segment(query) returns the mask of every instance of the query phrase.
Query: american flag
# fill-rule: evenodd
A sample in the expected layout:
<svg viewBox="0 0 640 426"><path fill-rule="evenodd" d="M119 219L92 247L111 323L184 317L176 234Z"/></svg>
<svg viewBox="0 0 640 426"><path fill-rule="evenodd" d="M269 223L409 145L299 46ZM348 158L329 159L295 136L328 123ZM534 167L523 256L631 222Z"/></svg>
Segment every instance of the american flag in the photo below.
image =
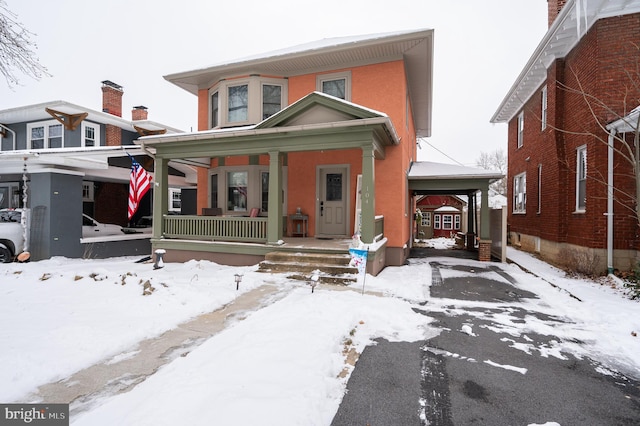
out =
<svg viewBox="0 0 640 426"><path fill-rule="evenodd" d="M140 201L142 198L150 188L151 182L151 177L141 165L131 156L132 163L130 177L128 208L128 219L130 220L138 209Z"/></svg>

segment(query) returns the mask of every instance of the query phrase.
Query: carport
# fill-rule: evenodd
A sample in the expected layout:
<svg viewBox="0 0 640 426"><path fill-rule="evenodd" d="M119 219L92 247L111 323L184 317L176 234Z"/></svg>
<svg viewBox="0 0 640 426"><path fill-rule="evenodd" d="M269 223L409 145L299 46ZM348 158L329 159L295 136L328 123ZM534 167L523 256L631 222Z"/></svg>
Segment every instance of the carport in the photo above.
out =
<svg viewBox="0 0 640 426"><path fill-rule="evenodd" d="M492 242L490 230L489 197L489 185L504 176L501 172L434 162L413 162L408 173L409 191L413 196L424 195L463 195L468 197L467 233L465 243L468 250L475 250L475 241L478 236L478 255L480 261L489 261L491 257L491 248ZM476 195L479 191L481 195L481 205L477 207ZM480 211L480 221L476 223L478 207Z"/></svg>

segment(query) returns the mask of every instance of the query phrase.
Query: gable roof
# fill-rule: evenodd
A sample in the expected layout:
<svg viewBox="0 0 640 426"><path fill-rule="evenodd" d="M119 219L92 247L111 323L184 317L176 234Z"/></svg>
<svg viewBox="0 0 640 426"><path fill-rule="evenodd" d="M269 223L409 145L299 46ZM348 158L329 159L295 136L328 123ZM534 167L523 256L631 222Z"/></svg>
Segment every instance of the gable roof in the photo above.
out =
<svg viewBox="0 0 640 426"><path fill-rule="evenodd" d="M326 39L236 60L190 71L171 74L163 78L197 96L198 89L208 89L224 78L234 75L258 74L285 77L332 70L404 59L408 84L408 89L414 115L414 121L418 137L426 137L431 135L433 56L433 30L423 30L387 33Z"/></svg>
<svg viewBox="0 0 640 426"><path fill-rule="evenodd" d="M578 43L597 20L609 17L625 15L640 12L640 0L568 0L562 9L510 89L491 119L490 123L507 123L522 109L524 105L546 80L547 76L547 69L556 59L565 57Z"/></svg>

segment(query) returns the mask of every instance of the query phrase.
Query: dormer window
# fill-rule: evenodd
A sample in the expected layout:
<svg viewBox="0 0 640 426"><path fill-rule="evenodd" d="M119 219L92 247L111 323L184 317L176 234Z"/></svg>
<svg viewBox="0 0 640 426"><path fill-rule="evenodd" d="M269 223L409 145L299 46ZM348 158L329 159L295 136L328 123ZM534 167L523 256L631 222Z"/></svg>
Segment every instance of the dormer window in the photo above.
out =
<svg viewBox="0 0 640 426"><path fill-rule="evenodd" d="M210 89L209 93L210 109L210 128L219 128L241 126L256 124L281 110L286 105L287 93L287 79L268 78L260 76L250 76L246 78L231 80L223 80Z"/></svg>

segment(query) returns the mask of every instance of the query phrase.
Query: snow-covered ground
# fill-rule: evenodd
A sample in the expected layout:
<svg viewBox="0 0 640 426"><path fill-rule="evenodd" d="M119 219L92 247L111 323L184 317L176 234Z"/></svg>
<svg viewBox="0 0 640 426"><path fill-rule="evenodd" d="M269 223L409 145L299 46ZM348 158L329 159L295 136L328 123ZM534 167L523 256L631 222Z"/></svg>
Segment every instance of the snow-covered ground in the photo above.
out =
<svg viewBox="0 0 640 426"><path fill-rule="evenodd" d="M376 277L368 276L352 286L351 291L337 291L329 286L318 286L313 293L304 283L289 280L283 275L259 274L256 267L230 267L200 260L168 265L155 271L150 264L135 263L136 257L101 260L74 260L59 258L25 264L0 264L0 402L22 402L41 385L62 379L97 362L104 362L135 350L137 341L157 336L187 320L227 304L243 292L256 288L267 281L284 289L288 295L236 322L183 357L177 358L129 392L108 398L72 419L75 425L128 424L211 424L207 416L215 414L216 424L328 425L338 409L348 377L339 377L345 366L345 349L355 348L359 353L378 336L393 341L414 341L427 339L437 333L428 316L417 314L411 308L428 299L429 309L453 312L484 303L458 300L434 300L430 298L431 260L477 266L479 262L444 258L416 259L406 266L387 268ZM523 306L567 320L552 327L539 321L516 322L509 316L491 318L505 334L520 335L530 332L556 335L563 340L548 348L517 347L536 355L562 357L566 353L593 358L603 364L602 374L613 374L616 370L640 379L640 336L640 303L625 298L621 289L591 281L566 278L562 272L530 256L510 249L509 256L544 278L535 277L512 264L503 266L522 288L539 294L541 299L526 299ZM240 289L236 292L235 273L244 274ZM433 244L446 248L450 242L442 241Z"/></svg>

